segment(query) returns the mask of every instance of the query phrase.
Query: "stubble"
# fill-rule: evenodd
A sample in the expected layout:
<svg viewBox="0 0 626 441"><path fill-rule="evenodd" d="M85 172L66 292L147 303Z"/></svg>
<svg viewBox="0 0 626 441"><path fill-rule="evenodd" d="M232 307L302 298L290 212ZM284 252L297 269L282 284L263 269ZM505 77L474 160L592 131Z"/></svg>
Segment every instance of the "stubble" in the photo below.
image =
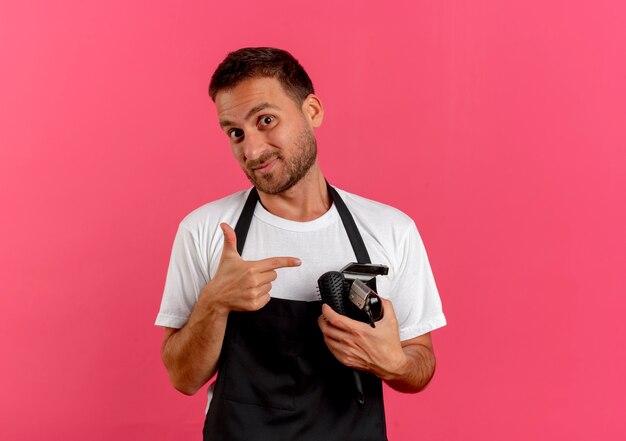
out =
<svg viewBox="0 0 626 441"><path fill-rule="evenodd" d="M281 193L291 188L303 178L315 162L317 154L317 143L312 130L308 128L304 128L295 141L294 157L289 158L285 158L281 152L268 152L259 157L254 163L250 163L243 169L246 175L251 182L259 191L273 195ZM275 159L283 162L284 168L284 175L282 179L276 173L272 172L262 175L256 176L252 168Z"/></svg>

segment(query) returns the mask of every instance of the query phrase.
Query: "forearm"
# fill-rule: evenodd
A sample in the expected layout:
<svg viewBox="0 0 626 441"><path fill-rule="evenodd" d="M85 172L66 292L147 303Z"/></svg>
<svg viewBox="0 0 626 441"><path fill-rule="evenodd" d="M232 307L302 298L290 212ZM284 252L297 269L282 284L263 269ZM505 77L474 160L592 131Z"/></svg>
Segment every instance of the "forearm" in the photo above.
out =
<svg viewBox="0 0 626 441"><path fill-rule="evenodd" d="M192 395L199 389L215 374L222 347L226 326L228 312L217 307L212 301L210 291L205 287L202 294L187 323L180 329L171 334L164 342L162 350L162 358L168 372L171 382L176 389L188 395Z"/></svg>
<svg viewBox="0 0 626 441"><path fill-rule="evenodd" d="M405 355L405 360L396 371L381 378L392 388L400 392L409 393L415 393L424 389L432 378L435 370L436 363L435 356L431 348L425 345L419 344L411 344L402 348Z"/></svg>

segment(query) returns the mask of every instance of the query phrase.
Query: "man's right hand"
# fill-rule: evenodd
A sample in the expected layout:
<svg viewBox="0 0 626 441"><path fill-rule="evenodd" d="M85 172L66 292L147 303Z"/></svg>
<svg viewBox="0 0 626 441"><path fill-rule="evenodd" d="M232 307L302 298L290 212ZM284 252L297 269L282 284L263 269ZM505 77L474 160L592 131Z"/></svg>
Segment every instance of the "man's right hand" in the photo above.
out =
<svg viewBox="0 0 626 441"><path fill-rule="evenodd" d="M277 277L276 269L286 267L300 266L300 260L292 257L277 257L254 261L246 261L242 259L237 250L235 231L228 225L222 222L221 227L224 234L223 250L218 269L212 279L205 285L200 294L198 303L194 308L187 323L180 329L166 328L162 352L162 357L175 389L191 396L216 373L225 333L229 311L255 311L266 305L270 299L271 284Z"/></svg>
<svg viewBox="0 0 626 441"><path fill-rule="evenodd" d="M234 231L226 222L219 225L224 233L223 250L218 268L212 280L203 288L201 296L210 298L214 307L219 309L226 313L232 311L256 311L266 305L270 299L271 284L277 277L276 269L281 268L299 266L301 263L299 259L292 257L275 257L254 261L245 261L239 254L237 250L237 239Z"/></svg>

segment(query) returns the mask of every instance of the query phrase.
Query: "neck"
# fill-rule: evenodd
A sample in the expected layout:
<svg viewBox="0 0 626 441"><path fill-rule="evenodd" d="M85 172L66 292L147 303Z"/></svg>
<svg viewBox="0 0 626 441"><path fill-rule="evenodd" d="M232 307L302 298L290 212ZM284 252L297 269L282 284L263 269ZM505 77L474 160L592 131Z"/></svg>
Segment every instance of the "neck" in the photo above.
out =
<svg viewBox="0 0 626 441"><path fill-rule="evenodd" d="M332 203L327 188L325 180L316 161L312 167L302 179L291 188L279 194L273 195L259 191L259 195L261 202L267 211L279 217L289 220L303 222L313 220L321 216L328 211Z"/></svg>

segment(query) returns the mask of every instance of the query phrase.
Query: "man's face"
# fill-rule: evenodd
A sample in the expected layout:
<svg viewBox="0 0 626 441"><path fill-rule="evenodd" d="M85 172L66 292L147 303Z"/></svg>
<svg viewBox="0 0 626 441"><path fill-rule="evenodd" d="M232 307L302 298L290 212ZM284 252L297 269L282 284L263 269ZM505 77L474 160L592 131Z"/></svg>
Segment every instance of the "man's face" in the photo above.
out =
<svg viewBox="0 0 626 441"><path fill-rule="evenodd" d="M276 194L286 191L303 178L315 162L317 149L311 122L303 110L307 105L301 106L290 97L275 78L254 78L243 81L235 87L218 92L215 100L220 125L229 138L232 151L247 176L258 190L270 194Z"/></svg>

